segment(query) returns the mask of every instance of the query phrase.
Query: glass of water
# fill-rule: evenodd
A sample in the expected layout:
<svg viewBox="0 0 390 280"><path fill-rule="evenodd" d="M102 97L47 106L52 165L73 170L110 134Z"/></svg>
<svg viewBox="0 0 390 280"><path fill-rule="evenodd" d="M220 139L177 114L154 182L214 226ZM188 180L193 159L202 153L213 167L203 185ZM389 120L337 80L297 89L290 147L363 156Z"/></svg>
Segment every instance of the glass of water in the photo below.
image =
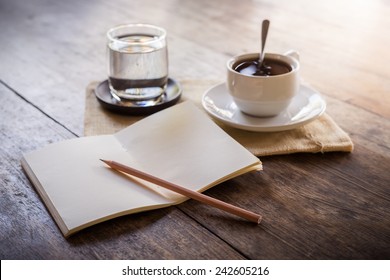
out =
<svg viewBox="0 0 390 280"><path fill-rule="evenodd" d="M166 32L163 28L147 24L128 24L116 26L107 31L107 59L108 65L109 87L112 95L121 101L131 100L132 101L141 101L159 98L165 91L168 78L168 58L166 36Z"/></svg>

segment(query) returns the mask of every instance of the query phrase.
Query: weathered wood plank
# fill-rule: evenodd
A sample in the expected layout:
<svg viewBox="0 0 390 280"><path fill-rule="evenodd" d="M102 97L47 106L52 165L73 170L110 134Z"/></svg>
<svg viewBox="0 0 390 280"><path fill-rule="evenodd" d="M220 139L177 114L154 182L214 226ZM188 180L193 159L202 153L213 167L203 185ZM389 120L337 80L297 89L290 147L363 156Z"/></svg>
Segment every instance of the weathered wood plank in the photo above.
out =
<svg viewBox="0 0 390 280"><path fill-rule="evenodd" d="M207 191L208 194L263 214L264 218L260 228L241 221L231 221L212 215L216 212L194 202L179 206L184 211L198 221L204 221L208 228L247 257L253 259L287 258L320 259L388 259L390 255L390 193L388 186L390 175L377 175L388 173L390 166L390 160L383 160L382 154L374 154L358 145L359 152L351 155L338 153L318 154L304 154L262 158L265 168L261 175L255 174L247 174ZM382 166L367 168L367 156L372 161L378 160Z"/></svg>
<svg viewBox="0 0 390 280"><path fill-rule="evenodd" d="M0 2L0 44L0 78L9 88L0 85L0 157L0 206L0 257L5 258L220 258L261 258L286 259L315 258L389 259L390 255L389 171L390 127L390 71L389 56L390 34L385 28L390 25L390 5L385 1L300 1L244 1L227 0L207 1L144 0L82 1L15 0ZM113 25L125 22L148 22L163 26L169 31L170 75L177 79L206 79L223 80L225 76L225 61L234 54L258 50L260 20L267 17L272 21L266 49L271 52L282 52L292 48L301 52L302 78L325 95L328 102L328 112L351 136L356 146L352 154L306 154L262 158L265 168L264 172L248 174L211 189L207 194L264 214L265 218L261 226L254 226L194 201L189 201L177 207L120 218L91 228L65 241L20 168L19 161L22 153L56 141L82 135L85 87L90 81L105 79L105 31Z"/></svg>
<svg viewBox="0 0 390 280"><path fill-rule="evenodd" d="M257 50L259 46L259 23L262 17L269 17L272 21L267 51L280 52L293 48L301 52L302 66L302 77L320 90L333 96L389 117L388 111L390 83L390 65L381 62L388 52L385 46L390 45L390 35L381 28L390 24L387 16L390 6L373 1L357 4L352 1L331 1L326 4L283 1L240 1L239 5L234 1L181 1L180 5L173 0L157 1L77 1L55 2L42 0L28 1L15 0L4 3L0 12L0 24L4 27L0 36L2 47L0 59L5 67L0 68L0 75L4 81L46 112L62 122L80 136L82 132L83 95L85 87L90 81L104 79L106 75L105 62L105 31L113 25L125 22L151 22L165 27L169 31L170 72L176 79L201 78L224 80L225 76L225 61L233 54ZM364 10L365 21L361 20L361 14L351 12L351 7ZM370 38L380 38L380 43L372 44Z"/></svg>
<svg viewBox="0 0 390 280"><path fill-rule="evenodd" d="M253 259L285 258L324 259L388 259L390 255L390 189L388 188L390 180L390 140L389 136L390 124L385 118L356 107L339 101L331 97L326 97L330 113L343 124L354 140L355 148L354 153L298 154L274 157L261 157L265 169L259 174L248 174L235 179L206 192L211 195L264 214L264 221L259 228L237 221L228 222L212 215L206 207L195 202L179 206L184 211L198 221L204 221L208 228L247 257Z"/></svg>

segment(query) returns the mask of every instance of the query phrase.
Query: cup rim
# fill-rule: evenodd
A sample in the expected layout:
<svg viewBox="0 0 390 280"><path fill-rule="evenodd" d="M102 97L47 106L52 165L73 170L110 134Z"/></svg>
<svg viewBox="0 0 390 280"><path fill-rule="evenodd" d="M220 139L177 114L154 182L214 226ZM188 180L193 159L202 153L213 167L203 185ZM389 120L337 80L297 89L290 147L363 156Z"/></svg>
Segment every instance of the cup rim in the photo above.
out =
<svg viewBox="0 0 390 280"><path fill-rule="evenodd" d="M110 42L114 42L129 45L129 46L134 45L141 45L143 44L147 45L152 44L159 41L165 40L166 36L167 33L165 29L159 26L154 25L145 23L125 23L127 24L123 24L117 25L109 29L106 33L107 38ZM115 31L127 27L144 27L156 30L160 33L153 39L146 42L125 42L112 36L112 33Z"/></svg>
<svg viewBox="0 0 390 280"><path fill-rule="evenodd" d="M294 65L293 64L292 70L286 73L277 75L269 76L257 76L245 74L243 74L234 70L232 66L234 65L234 63L241 59L245 57L246 59L259 57L259 53L243 53L245 54L240 54L233 57L228 60L226 65L227 65L228 70L236 75L253 78L254 79L266 79L282 77L284 76L291 75L299 70L300 66L300 64L298 60L294 57L288 55L275 53L265 53L265 57L277 57L278 59L283 58L283 61L289 60L293 61ZM288 62L289 66L290 65L292 64Z"/></svg>

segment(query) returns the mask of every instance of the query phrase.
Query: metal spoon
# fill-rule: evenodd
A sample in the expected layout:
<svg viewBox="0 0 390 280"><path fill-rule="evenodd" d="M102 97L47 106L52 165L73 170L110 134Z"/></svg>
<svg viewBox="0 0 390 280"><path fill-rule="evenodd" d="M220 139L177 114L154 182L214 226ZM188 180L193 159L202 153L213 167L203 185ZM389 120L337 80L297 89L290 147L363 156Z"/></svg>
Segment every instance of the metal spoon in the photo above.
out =
<svg viewBox="0 0 390 280"><path fill-rule="evenodd" d="M264 61L264 58L265 54L264 49L267 37L270 21L266 19L267 20L263 20L262 24L261 41L261 51L259 56L258 65L258 70L259 72L261 68Z"/></svg>

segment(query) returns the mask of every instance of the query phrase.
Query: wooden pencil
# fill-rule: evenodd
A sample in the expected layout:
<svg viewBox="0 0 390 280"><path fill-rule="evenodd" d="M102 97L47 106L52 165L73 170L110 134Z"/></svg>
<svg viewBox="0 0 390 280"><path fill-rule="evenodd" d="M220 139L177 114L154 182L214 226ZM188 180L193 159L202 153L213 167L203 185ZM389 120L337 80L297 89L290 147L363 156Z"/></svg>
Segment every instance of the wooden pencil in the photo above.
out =
<svg viewBox="0 0 390 280"><path fill-rule="evenodd" d="M258 224L261 222L262 216L258 214L252 212L230 204L195 191L193 191L175 184L169 182L133 168L114 161L100 159L107 165L114 169L136 177L160 186L193 199L217 208L225 211L234 215L241 217L250 221Z"/></svg>

